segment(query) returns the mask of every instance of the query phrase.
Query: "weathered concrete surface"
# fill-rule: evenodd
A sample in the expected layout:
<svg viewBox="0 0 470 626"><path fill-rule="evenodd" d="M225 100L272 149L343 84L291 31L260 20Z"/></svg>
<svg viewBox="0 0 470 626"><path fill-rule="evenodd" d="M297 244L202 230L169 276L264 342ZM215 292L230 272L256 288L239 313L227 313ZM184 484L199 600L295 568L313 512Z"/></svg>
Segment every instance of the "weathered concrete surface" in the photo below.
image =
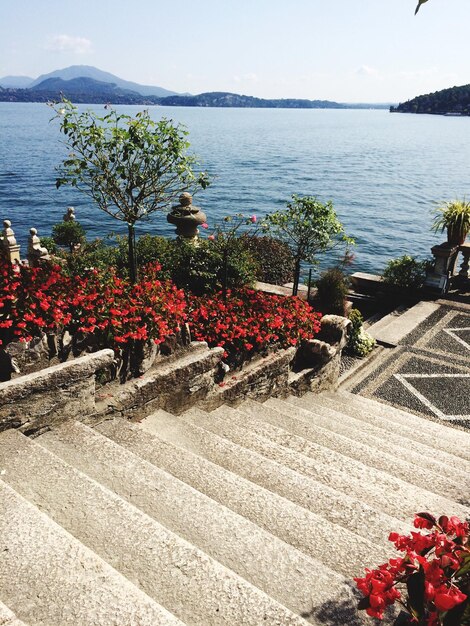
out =
<svg viewBox="0 0 470 626"><path fill-rule="evenodd" d="M69 419L73 419L95 412L95 372L110 365L115 357L111 350L103 350L98 352L24 376L0 384L0 431L10 428L19 428L25 432L37 431Z"/></svg>
<svg viewBox="0 0 470 626"><path fill-rule="evenodd" d="M0 480L0 587L0 596L22 621L40 626L183 626L180 622L87 548L7 485Z"/></svg>
<svg viewBox="0 0 470 626"><path fill-rule="evenodd" d="M440 305L433 302L426 302L422 301L398 316L391 315L384 318L379 322L371 326L367 331L379 342L388 345L395 346L421 323L429 317L433 313L438 310Z"/></svg>
<svg viewBox="0 0 470 626"><path fill-rule="evenodd" d="M348 623L348 616L355 601L344 578L317 560L310 558L242 516L221 505L163 470L147 462L123 445L141 442L145 445L151 438L133 424L116 419L104 422L95 429L76 423L41 436L40 442L52 452L110 489L173 532L177 534L244 578L296 613L308 613L321 608L324 603L336 599L341 607L349 597L349 613L338 611L338 623Z"/></svg>
<svg viewBox="0 0 470 626"><path fill-rule="evenodd" d="M5 605L0 601L0 626L26 626L23 621L18 620L12 611Z"/></svg>
<svg viewBox="0 0 470 626"><path fill-rule="evenodd" d="M3 477L18 492L25 496L58 524L131 581L156 602L188 624L240 626L257 626L265 620L271 624L302 626L303 620L230 570L117 495L72 467L34 441L29 440L18 432L12 430L0 437L0 455L5 473ZM74 423L61 428L74 430Z"/></svg>

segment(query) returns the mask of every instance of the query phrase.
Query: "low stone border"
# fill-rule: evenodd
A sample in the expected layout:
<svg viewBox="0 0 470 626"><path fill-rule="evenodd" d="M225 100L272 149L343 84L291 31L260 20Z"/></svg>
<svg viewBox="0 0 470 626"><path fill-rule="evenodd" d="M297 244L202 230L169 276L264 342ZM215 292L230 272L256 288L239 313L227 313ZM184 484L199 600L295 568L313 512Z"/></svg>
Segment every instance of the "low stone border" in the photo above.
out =
<svg viewBox="0 0 470 626"><path fill-rule="evenodd" d="M289 390L289 376L290 366L296 354L296 347L291 347L255 360L247 364L241 371L228 374L220 384L197 405L210 412L223 404L237 405L247 399L254 399L262 402L270 397L287 395Z"/></svg>
<svg viewBox="0 0 470 626"><path fill-rule="evenodd" d="M185 351L180 351L165 362L160 362L157 367L149 371L140 378L129 381L123 385L116 384L108 387L103 387L98 396L98 415L90 416L92 420L106 415L120 414L130 419L140 419L154 411L161 409L178 414L189 408L208 395L213 389L215 384L214 379L219 366L222 360L223 348L217 348L209 349L206 342L192 342Z"/></svg>
<svg viewBox="0 0 470 626"><path fill-rule="evenodd" d="M23 376L0 384L0 431L12 428L18 428L24 432L32 433L69 419L79 419L84 415L95 413L95 372L110 366L115 358L112 350L102 350L97 352Z"/></svg>

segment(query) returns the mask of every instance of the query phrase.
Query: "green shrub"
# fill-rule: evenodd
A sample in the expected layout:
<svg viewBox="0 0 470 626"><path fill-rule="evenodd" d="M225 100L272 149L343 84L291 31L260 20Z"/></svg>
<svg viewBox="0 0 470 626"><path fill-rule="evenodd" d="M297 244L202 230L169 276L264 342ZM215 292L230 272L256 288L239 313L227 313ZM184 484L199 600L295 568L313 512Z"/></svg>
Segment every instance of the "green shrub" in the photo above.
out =
<svg viewBox="0 0 470 626"><path fill-rule="evenodd" d="M253 237L243 236L240 239L243 247L250 254L254 261L256 266L256 279L263 282L279 285L282 285L288 282L292 282L294 274L294 257L288 244L278 239L268 236L257 236Z"/></svg>
<svg viewBox="0 0 470 626"><path fill-rule="evenodd" d="M79 244L83 244L86 240L85 230L81 224L77 221L67 221L65 222L60 222L54 225L52 231L52 238L57 245L67 247L72 252L75 246Z"/></svg>
<svg viewBox="0 0 470 626"><path fill-rule="evenodd" d="M363 317L359 310L353 308L349 315L349 319L351 322L351 327L348 339L347 349L355 356L364 357L372 351L376 344L375 339L363 329Z"/></svg>
<svg viewBox="0 0 470 626"><path fill-rule="evenodd" d="M324 313L344 315L346 298L348 291L348 282L346 276L340 268L335 267L326 270L316 282L317 292L316 298L319 302L320 310Z"/></svg>
<svg viewBox="0 0 470 626"><path fill-rule="evenodd" d="M396 259L393 259L388 262L382 275L383 279L386 284L410 290L422 288L426 277L426 272L429 266L429 261L418 261L415 257L408 255L404 255Z"/></svg>
<svg viewBox="0 0 470 626"><path fill-rule="evenodd" d="M164 272L169 271L171 279L178 287L197 295L209 294L218 291L222 288L225 270L224 266L223 251L216 240L212 241L201 240L197 246L182 241L172 240L172 251L169 268L165 266L161 260ZM232 243L231 251L227 258L226 283L228 289L232 289L252 285L256 279L255 264L248 252L244 249L239 240L235 239Z"/></svg>

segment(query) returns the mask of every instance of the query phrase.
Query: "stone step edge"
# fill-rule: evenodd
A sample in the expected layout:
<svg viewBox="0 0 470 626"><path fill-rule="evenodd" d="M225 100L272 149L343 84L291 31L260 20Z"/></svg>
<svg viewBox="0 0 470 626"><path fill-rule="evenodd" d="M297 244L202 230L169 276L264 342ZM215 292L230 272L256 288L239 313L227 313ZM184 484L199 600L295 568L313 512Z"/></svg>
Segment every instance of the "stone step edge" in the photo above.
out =
<svg viewBox="0 0 470 626"><path fill-rule="evenodd" d="M385 432L393 432L394 434L445 453L451 456L450 461L458 462L462 461L466 471L470 471L470 450L466 455L464 446L459 446L456 437L455 441L450 441L446 438L442 436L442 432L438 434L435 430L428 431L427 429L423 432L415 427L420 423L416 423L414 428L409 424L395 422L388 419L384 415L374 414L374 409L367 407L367 409L357 401L338 394L335 395L326 393L318 396L318 402L328 407L335 404L339 412L343 414L350 415L356 419L381 429Z"/></svg>
<svg viewBox="0 0 470 626"><path fill-rule="evenodd" d="M214 591L218 588L226 593L225 603L223 597L212 597L211 602L223 602L228 608L236 590L243 591L244 600L265 605L264 609L274 619L285 618L287 624L302 626L304 622L283 605L257 587L186 540L165 527L156 520L103 485L74 467L48 449L39 444L37 439L33 441L14 431L14 436L22 438L23 450L34 447L35 451L46 464L48 460L53 464L57 463L78 481L83 481L89 485L96 491L102 495L103 500L115 505L120 509L116 516L123 515L135 520L140 518L154 527L157 534L161 530L168 543L168 553L175 546L180 546L184 552L185 564L192 563L208 568L207 579L211 580L217 577L220 581L220 585L216 585ZM65 528L64 530L90 550L133 585L154 602L173 615L173 609L166 607L163 598L159 599L152 598L148 593L139 586L135 585L124 573L118 570L102 556ZM229 612L225 617L237 618ZM54 519L48 516L53 522L61 527ZM175 567L180 567L176 560ZM214 609L208 605L208 609Z"/></svg>
<svg viewBox="0 0 470 626"><path fill-rule="evenodd" d="M417 466L423 468L431 474L444 477L450 483L457 485L457 481L468 479L468 473L464 470L459 470L449 465L459 458L425 444L411 440L393 432L394 441L387 443L387 452L405 460ZM370 448L382 453L382 437L381 428L353 416L346 412L321 404L314 406L307 406L308 398L292 396L282 400L286 403L306 411L311 415L324 420L330 420L339 425L344 424L347 431L339 433L353 441L370 442ZM415 448L414 454L408 455L408 448ZM333 423L331 429L327 425L322 426L336 433Z"/></svg>
<svg viewBox="0 0 470 626"><path fill-rule="evenodd" d="M97 461L100 466L101 483L119 496L157 521L170 531L180 536L203 552L258 588L284 606L290 601L283 589L289 589L295 598L287 608L294 612L298 611L304 603L303 594L296 594L291 582L285 584L280 592L278 581L271 584L265 574L260 575L251 556L258 550L258 561L266 564L264 571L269 571L268 562L274 563L279 575L286 577L290 574L286 563L297 562L302 570L306 567L312 581L316 570L321 587L315 601L325 602L325 579L342 594L347 591L344 577L313 557L305 554L279 537L246 518L176 477L169 472L156 466L119 441L119 432L146 433L134 424L118 418L104 422L92 429L81 423L74 424L82 436L73 449L80 454L80 447L84 447L85 435L93 437L89 444L91 452L86 455L86 459L77 469L92 479L97 480L97 474L91 470L92 457L98 453ZM147 492L155 499L155 486L159 485L159 474L167 476L161 507L170 506L168 498L187 503L193 508L206 513L194 515L196 531L192 531L191 522L186 522L187 532L183 531L158 513L158 506L143 504ZM212 524L209 516L215 519L219 512L224 523L228 520L234 539L229 539L226 532L219 530L220 524ZM110 463L123 467L125 471L107 473L103 466L108 457ZM228 543L228 549L211 546L211 535ZM239 567L236 561L244 558L244 553L247 560L251 560L253 567ZM63 454L62 448L57 455L71 465L71 455ZM138 498L126 495L133 484ZM201 531L204 527L210 534L201 541ZM306 581L297 575L293 578L297 585ZM47 444L48 449L55 450L54 439L50 439L51 445ZM131 479L135 470L143 480ZM177 506L173 505L174 512L169 518L178 516ZM125 464L125 457L129 457L129 468ZM175 489L171 490L169 483L174 483ZM113 484L119 480L119 489ZM250 538L249 542L244 541L245 536ZM258 548L256 543L262 543L262 547ZM40 439L50 437L50 433ZM130 476L126 481L124 474ZM127 437L121 437L127 443Z"/></svg>
<svg viewBox="0 0 470 626"><path fill-rule="evenodd" d="M367 405L372 412L375 409L387 414L382 417L385 417L398 425L402 424L409 425L412 420L414 426L419 425L422 427L433 431L440 436L446 437L449 441L454 442L456 436L467 439L470 447L470 432L462 427L458 427L448 422L437 422L425 418L414 413L410 413L383 400L378 398L377 399L355 393L349 390L345 390L339 389L337 392L339 396L343 397L346 403L351 401L363 406Z"/></svg>
<svg viewBox="0 0 470 626"><path fill-rule="evenodd" d="M427 510L430 506L424 502L437 500L436 510L451 511L466 518L468 511L461 505L440 495L412 484L378 469L364 464L359 461L293 433L279 425L263 420L255 402L247 401L235 409L237 413L242 414L260 425L262 430L265 424L269 430L273 429L274 435L273 441L276 441L275 431L287 438L295 438L299 443L292 446L288 442L284 443L281 439L279 444L295 451L304 442L308 448L313 445L312 452L307 451L303 452L318 463L338 463L341 473L352 476L355 482L360 485L364 483L364 477L368 476L373 486L372 490L374 503L381 498L377 497L377 489L386 491L388 499L396 500L395 508L384 510L381 505L381 510L406 522L410 522L416 512L416 498L423 500L420 510ZM409 508L405 516L402 510L405 499L408 503ZM402 512L402 516L397 514L397 509ZM251 424L247 424L247 428L252 428ZM372 494L366 491L369 498ZM318 453L316 448L322 449ZM318 454L323 458L318 459ZM267 433L268 438L272 437ZM252 429L257 432L256 428Z"/></svg>
<svg viewBox="0 0 470 626"><path fill-rule="evenodd" d="M384 326L377 328L377 324L373 326L367 331L379 342L387 345L396 346L418 326L439 309L440 305L434 303L429 301L421 301Z"/></svg>
<svg viewBox="0 0 470 626"><path fill-rule="evenodd" d="M271 408L282 418L287 414L290 419L296 420L304 427L310 427L324 433L327 439L336 441L340 440L351 452L340 452L344 455L360 461L367 466L371 466L384 472L437 494L451 499L461 504L459 500L450 495L448 481L443 481L441 476L429 471L422 467L400 459L396 459L393 455L369 447L365 444L334 432L326 428L309 423L309 414L305 418L299 417L298 411L304 411L308 414L308 410L283 402L279 407L279 399L273 398L265 403L267 407ZM357 449L358 444L364 449L364 453L372 455L370 459L363 456L359 459L352 453L353 449ZM323 447L338 450L333 441ZM387 470L382 467L382 459L387 461ZM428 480L432 478L432 486ZM399 465L399 471L394 470ZM419 472L419 479L415 478Z"/></svg>
<svg viewBox="0 0 470 626"><path fill-rule="evenodd" d="M10 609L4 604L0 600L0 626L28 626L24 622L20 621Z"/></svg>
<svg viewBox="0 0 470 626"><path fill-rule="evenodd" d="M310 407L308 403L308 397L286 399L292 404L303 407L315 414L322 415L350 425L354 429L376 439L390 437L389 445L408 450L413 452L413 457L417 456L430 460L435 472L443 474L451 480L455 478L460 479L470 478L470 463L464 459L458 457L453 453L422 440L411 437L405 433L390 429L384 424L378 424L362 419L354 413L361 410L356 407L349 409L347 405L340 404L335 398L329 398L324 396L315 397L316 403ZM460 466L455 466L461 461Z"/></svg>
<svg viewBox="0 0 470 626"><path fill-rule="evenodd" d="M139 620L140 626L152 626L156 623L166 626L185 626L182 622L156 602L110 565L34 505L26 498L12 488L0 478L0 492L9 495L14 502L14 506L18 507L21 514L21 520L25 520L27 527L33 519L36 529L38 524L48 530L47 537L47 547L51 543L50 552L56 554L58 538L61 543L60 548L68 546L68 550L73 549L74 555L78 554L77 569L85 579L85 588L94 590L99 573L100 587L92 598L99 606L99 616L103 619L103 612L106 616L107 605L103 605L103 599L107 598L119 601L118 606L110 607L115 615L117 609L132 608L133 618ZM76 593L77 585L77 572L73 570L74 577L68 581L66 610L71 611L70 593ZM51 581L51 564L44 563L41 571ZM64 584L63 571L55 574L60 577L60 588L63 594ZM82 600L79 611L83 611L83 603L90 607L90 596L87 592L87 601ZM31 540L32 535L28 534L28 552L30 552ZM93 626L109 626L100 620ZM17 536L21 526L15 526L14 532ZM21 602L24 603L24 591L21 591ZM74 604L78 602L80 598L74 597ZM157 619L160 621L148 621L147 618ZM123 595L124 604L120 604ZM51 592L49 585L46 591ZM2 565L0 561L0 572Z"/></svg>

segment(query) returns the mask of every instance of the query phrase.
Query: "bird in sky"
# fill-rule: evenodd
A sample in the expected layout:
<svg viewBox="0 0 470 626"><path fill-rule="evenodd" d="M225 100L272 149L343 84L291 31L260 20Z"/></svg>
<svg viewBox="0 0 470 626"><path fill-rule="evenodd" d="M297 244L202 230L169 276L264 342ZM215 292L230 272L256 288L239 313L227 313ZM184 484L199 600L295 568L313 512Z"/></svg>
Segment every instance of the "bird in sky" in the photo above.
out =
<svg viewBox="0 0 470 626"><path fill-rule="evenodd" d="M423 4L429 0L419 0L419 2L417 6L415 11L415 15L417 14L422 4Z"/></svg>

